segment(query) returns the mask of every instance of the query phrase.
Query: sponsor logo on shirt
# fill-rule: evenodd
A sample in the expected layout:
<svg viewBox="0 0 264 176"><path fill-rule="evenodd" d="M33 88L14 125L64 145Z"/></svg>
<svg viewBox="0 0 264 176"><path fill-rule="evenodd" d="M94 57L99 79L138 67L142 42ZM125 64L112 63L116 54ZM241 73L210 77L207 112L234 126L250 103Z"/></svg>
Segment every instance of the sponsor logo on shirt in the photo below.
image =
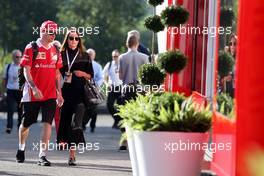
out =
<svg viewBox="0 0 264 176"><path fill-rule="evenodd" d="M36 58L37 59L41 60L45 60L46 58L46 53L44 52L39 52Z"/></svg>
<svg viewBox="0 0 264 176"><path fill-rule="evenodd" d="M35 64L35 68L55 68L57 67L53 64L45 64L39 63L41 64Z"/></svg>

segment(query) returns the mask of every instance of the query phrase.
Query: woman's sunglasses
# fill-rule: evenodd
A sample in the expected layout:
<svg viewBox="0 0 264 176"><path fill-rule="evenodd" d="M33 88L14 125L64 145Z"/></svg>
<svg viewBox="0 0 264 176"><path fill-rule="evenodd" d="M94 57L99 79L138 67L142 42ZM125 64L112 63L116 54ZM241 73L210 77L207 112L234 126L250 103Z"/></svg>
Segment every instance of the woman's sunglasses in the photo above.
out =
<svg viewBox="0 0 264 176"><path fill-rule="evenodd" d="M78 37L74 37L70 36L67 38L71 41L76 40L74 41L79 41L81 39Z"/></svg>
<svg viewBox="0 0 264 176"><path fill-rule="evenodd" d="M236 42L229 42L229 46L236 46Z"/></svg>

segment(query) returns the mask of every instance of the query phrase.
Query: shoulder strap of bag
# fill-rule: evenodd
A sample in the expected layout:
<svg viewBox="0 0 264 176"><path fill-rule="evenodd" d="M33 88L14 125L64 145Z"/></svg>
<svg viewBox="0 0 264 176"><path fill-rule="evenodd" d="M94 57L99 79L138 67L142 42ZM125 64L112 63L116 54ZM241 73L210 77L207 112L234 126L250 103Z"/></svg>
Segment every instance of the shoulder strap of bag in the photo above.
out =
<svg viewBox="0 0 264 176"><path fill-rule="evenodd" d="M33 56L32 59L32 65L36 59L36 58L38 54L38 50L39 48L36 42L37 41L32 41L31 43Z"/></svg>
<svg viewBox="0 0 264 176"><path fill-rule="evenodd" d="M110 60L108 70L110 70L112 64L112 60L111 62Z"/></svg>
<svg viewBox="0 0 264 176"><path fill-rule="evenodd" d="M55 47L56 51L57 58L56 65L58 63L60 51L59 47L56 45L52 45Z"/></svg>

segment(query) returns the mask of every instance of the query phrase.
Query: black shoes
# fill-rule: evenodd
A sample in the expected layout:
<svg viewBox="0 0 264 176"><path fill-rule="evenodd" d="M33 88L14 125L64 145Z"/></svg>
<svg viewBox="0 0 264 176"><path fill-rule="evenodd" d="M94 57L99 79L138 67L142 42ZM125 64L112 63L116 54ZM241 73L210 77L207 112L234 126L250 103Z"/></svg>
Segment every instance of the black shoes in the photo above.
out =
<svg viewBox="0 0 264 176"><path fill-rule="evenodd" d="M118 125L119 124L114 123L112 127L114 129L120 130L118 129L120 129Z"/></svg>
<svg viewBox="0 0 264 176"><path fill-rule="evenodd" d="M25 151L19 150L18 149L16 156L16 161L19 163L23 163L25 160Z"/></svg>
<svg viewBox="0 0 264 176"><path fill-rule="evenodd" d="M12 130L11 128L7 128L6 131L7 134L10 134Z"/></svg>
<svg viewBox="0 0 264 176"><path fill-rule="evenodd" d="M18 149L16 156L16 161L19 163L23 163L25 160L25 151L19 150ZM39 160L37 164L41 166L50 166L51 164L46 158L45 156L42 156Z"/></svg>
<svg viewBox="0 0 264 176"><path fill-rule="evenodd" d="M76 162L75 158L69 158L68 165L71 166L76 166L77 165Z"/></svg>
<svg viewBox="0 0 264 176"><path fill-rule="evenodd" d="M91 128L90 131L92 133L94 133L95 128Z"/></svg>
<svg viewBox="0 0 264 176"><path fill-rule="evenodd" d="M46 158L46 156L41 156L43 157L39 158L39 160L37 164L41 166L51 166L51 164Z"/></svg>
<svg viewBox="0 0 264 176"><path fill-rule="evenodd" d="M127 150L127 146L120 146L119 149L121 151Z"/></svg>

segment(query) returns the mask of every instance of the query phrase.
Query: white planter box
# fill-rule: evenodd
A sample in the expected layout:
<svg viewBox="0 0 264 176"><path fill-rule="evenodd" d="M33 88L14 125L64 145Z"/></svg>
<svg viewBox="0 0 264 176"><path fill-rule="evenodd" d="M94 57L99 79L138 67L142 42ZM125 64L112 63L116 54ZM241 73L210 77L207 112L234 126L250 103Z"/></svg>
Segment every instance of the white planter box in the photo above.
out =
<svg viewBox="0 0 264 176"><path fill-rule="evenodd" d="M203 158L205 146L207 148L208 133L194 133L172 132L143 132L133 131L133 135L131 135L131 131L128 131L129 135L128 139L129 149L133 172L133 176L196 176L200 175L201 165ZM135 146L136 150L133 150Z"/></svg>
<svg viewBox="0 0 264 176"><path fill-rule="evenodd" d="M127 141L128 143L129 154L132 168L133 176L139 176L138 164L137 161L136 150L134 138L133 134L133 130L130 127L126 126Z"/></svg>

